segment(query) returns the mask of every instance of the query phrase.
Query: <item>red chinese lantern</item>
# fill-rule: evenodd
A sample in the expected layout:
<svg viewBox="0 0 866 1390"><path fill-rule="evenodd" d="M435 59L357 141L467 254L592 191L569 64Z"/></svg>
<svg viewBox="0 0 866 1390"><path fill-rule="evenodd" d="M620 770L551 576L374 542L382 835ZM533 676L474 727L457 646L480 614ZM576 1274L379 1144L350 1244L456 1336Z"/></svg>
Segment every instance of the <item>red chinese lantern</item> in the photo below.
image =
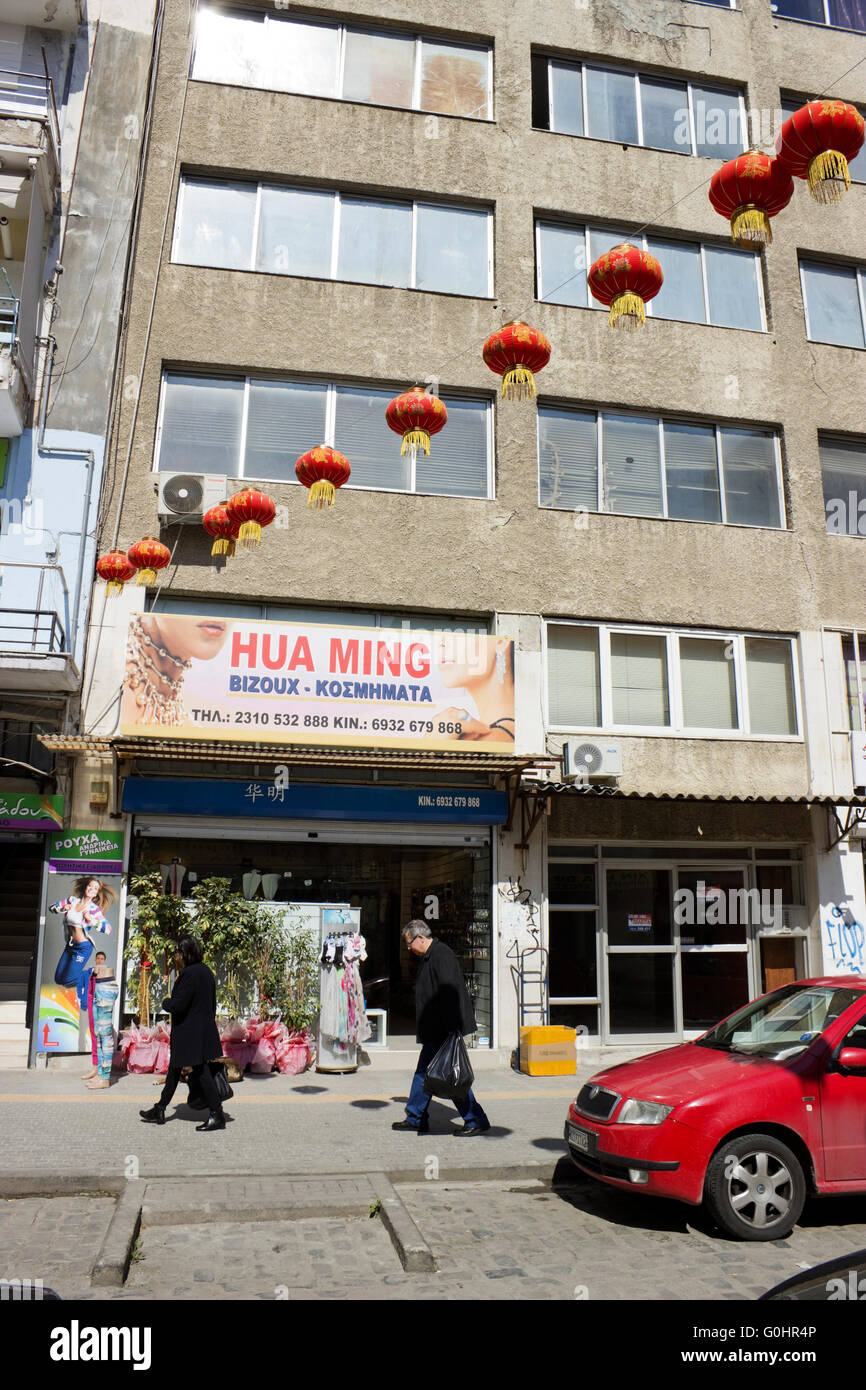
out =
<svg viewBox="0 0 866 1390"><path fill-rule="evenodd" d="M787 206L793 194L793 181L789 172L781 163L758 151L752 150L726 163L711 179L709 198L715 210L730 220L732 239L744 249L772 243L771 218Z"/></svg>
<svg viewBox="0 0 866 1390"><path fill-rule="evenodd" d="M484 362L495 373L503 377L501 396L518 400L535 395L536 390L534 375L547 365L551 354L551 344L543 334L519 320L515 320L490 336L484 343L482 354Z"/></svg>
<svg viewBox="0 0 866 1390"><path fill-rule="evenodd" d="M864 118L851 104L838 100L821 100L808 103L793 114L783 125L777 144L778 162L794 176L806 180L813 198L824 205L839 201L850 186L849 162L857 155L864 142Z"/></svg>
<svg viewBox="0 0 866 1390"><path fill-rule="evenodd" d="M237 543L244 548L254 548L260 546L262 529L273 521L276 514L276 506L272 499L265 494L253 488L247 488L232 496L224 505L230 520L237 525Z"/></svg>
<svg viewBox="0 0 866 1390"><path fill-rule="evenodd" d="M122 592L125 583L132 579L136 572L135 566L131 564L125 553L118 551L113 551L100 558L97 563L96 568L98 576L107 582L107 592L109 596L113 594Z"/></svg>
<svg viewBox="0 0 866 1390"><path fill-rule="evenodd" d="M447 422L447 411L442 401L419 386L415 386L390 402L386 409L386 422L394 432L403 435L401 455L409 454L413 464L419 449L423 449L425 456L430 454L430 436L439 432Z"/></svg>
<svg viewBox="0 0 866 1390"><path fill-rule="evenodd" d="M297 478L309 491L308 506L315 509L325 509L334 506L336 489L345 484L351 473L350 462L342 454L323 444L307 452L297 460L295 470Z"/></svg>
<svg viewBox="0 0 866 1390"><path fill-rule="evenodd" d="M154 537L146 537L130 547L127 553L129 561L138 572L136 585L151 585L156 583L157 572L167 566L171 558L171 553L168 547Z"/></svg>
<svg viewBox="0 0 866 1390"><path fill-rule="evenodd" d="M664 276L658 261L649 253L625 242L612 248L593 263L587 275L587 281L594 298L609 307L609 322L611 326L634 331L645 322L645 303L657 295L663 284Z"/></svg>
<svg viewBox="0 0 866 1390"><path fill-rule="evenodd" d="M224 556L230 558L235 554L236 542L241 525L228 514L226 501L208 509L204 516L202 524L207 533L215 538L211 553L211 557Z"/></svg>

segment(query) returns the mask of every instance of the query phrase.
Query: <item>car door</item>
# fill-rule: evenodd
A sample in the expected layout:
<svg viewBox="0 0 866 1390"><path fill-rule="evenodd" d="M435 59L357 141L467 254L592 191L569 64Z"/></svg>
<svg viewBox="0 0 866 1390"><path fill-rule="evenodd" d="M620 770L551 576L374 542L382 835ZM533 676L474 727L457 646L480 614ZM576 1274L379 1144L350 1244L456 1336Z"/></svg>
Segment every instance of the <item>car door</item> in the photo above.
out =
<svg viewBox="0 0 866 1390"><path fill-rule="evenodd" d="M826 1179L831 1182L866 1181L866 1075L845 1074L834 1068L831 1060L821 1082L821 1111ZM834 1058L845 1047L866 1048L866 1014L862 1014L833 1051Z"/></svg>

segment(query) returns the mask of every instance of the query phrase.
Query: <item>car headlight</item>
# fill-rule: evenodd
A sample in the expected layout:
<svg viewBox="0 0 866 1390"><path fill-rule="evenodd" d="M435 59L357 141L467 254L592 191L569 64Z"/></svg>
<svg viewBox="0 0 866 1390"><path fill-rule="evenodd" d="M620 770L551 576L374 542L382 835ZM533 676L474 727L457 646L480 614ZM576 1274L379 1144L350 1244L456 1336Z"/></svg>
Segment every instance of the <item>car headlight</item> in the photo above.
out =
<svg viewBox="0 0 866 1390"><path fill-rule="evenodd" d="M626 1100L615 1122L622 1124L645 1125L660 1125L671 1112L674 1107L637 1099L631 1098Z"/></svg>

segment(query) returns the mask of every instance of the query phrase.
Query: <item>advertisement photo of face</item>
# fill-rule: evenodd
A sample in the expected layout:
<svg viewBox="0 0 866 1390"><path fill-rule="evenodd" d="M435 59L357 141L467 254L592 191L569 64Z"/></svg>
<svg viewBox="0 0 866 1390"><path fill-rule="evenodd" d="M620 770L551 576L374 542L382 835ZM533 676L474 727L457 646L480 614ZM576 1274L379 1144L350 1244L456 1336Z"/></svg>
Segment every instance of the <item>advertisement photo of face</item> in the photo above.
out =
<svg viewBox="0 0 866 1390"><path fill-rule="evenodd" d="M492 639L482 634L458 633L441 633L434 642L434 661L442 684L446 689L467 694L474 709L458 702L434 714L434 721L460 725L459 738L473 741L506 740L515 741L513 643L509 638Z"/></svg>
<svg viewBox="0 0 866 1390"><path fill-rule="evenodd" d="M189 721L182 697L184 676L194 661L210 661L219 654L225 645L233 625L227 619L146 613L137 615L131 623L128 645L123 701L123 720L127 723L179 726Z"/></svg>

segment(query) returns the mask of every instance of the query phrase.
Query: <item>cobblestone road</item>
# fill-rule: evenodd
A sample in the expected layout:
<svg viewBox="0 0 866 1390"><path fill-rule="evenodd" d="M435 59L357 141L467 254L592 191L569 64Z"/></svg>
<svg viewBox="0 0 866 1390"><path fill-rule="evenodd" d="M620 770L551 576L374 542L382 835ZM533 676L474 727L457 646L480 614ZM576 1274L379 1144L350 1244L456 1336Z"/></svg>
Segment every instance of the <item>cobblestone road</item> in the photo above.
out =
<svg viewBox="0 0 866 1390"><path fill-rule="evenodd" d="M866 1198L809 1202L801 1222L788 1240L752 1245L725 1239L695 1208L606 1190L592 1183L553 1191L539 1182L433 1182L396 1185L401 1198L437 1258L437 1273L405 1274L381 1220L364 1215L267 1221L156 1225L144 1228L126 1285L121 1289L90 1289L88 1274L113 1208L112 1199L26 1199L1 1204L0 1241L4 1277L40 1277L66 1299L197 1299L440 1300L747 1301L807 1267L866 1247Z"/></svg>

